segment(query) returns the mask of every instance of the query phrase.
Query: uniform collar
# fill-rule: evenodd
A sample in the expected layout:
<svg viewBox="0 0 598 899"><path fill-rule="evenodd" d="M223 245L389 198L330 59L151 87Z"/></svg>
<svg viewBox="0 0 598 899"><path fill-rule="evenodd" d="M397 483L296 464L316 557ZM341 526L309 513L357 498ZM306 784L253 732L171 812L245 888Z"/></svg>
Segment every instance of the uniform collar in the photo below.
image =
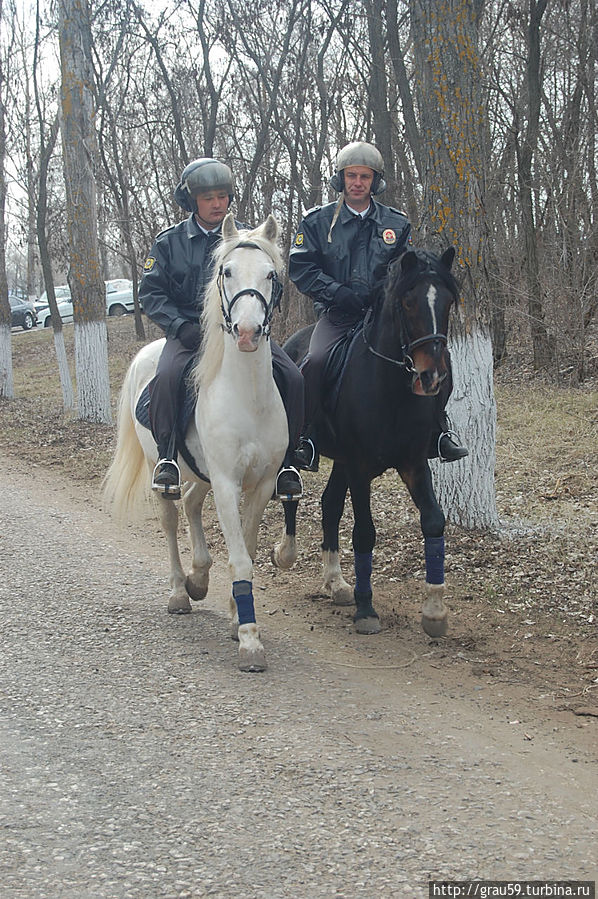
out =
<svg viewBox="0 0 598 899"><path fill-rule="evenodd" d="M202 228L200 227L195 218L194 212L191 214L186 221L186 226L188 238L191 239L202 235L204 238L214 234L220 235L220 226L212 232L207 232Z"/></svg>
<svg viewBox="0 0 598 899"><path fill-rule="evenodd" d="M370 207L366 216L361 218L365 221L372 219L378 224L382 224L382 216L384 207L379 202L378 204L372 196L370 199ZM360 216L356 216L348 207L344 201L340 213L340 220L342 224L345 224Z"/></svg>

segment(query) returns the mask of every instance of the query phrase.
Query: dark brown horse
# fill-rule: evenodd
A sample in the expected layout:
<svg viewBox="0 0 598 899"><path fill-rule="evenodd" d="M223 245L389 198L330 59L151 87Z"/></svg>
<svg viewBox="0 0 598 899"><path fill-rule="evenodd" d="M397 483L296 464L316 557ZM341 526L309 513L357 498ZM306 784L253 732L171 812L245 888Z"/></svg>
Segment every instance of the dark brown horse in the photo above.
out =
<svg viewBox="0 0 598 899"><path fill-rule="evenodd" d="M447 335L450 309L458 296L458 286L450 271L455 256L452 247L439 257L423 250L409 250L390 264L381 287L375 292L361 332L353 340L334 407L323 398L324 417L317 427L320 452L335 461L322 500L324 585L335 604L357 604L354 618L358 633L377 633L381 626L372 601L371 572L376 533L370 506L371 482L389 468L397 469L420 513L426 564L426 592L422 615L422 628L433 637L447 632L447 610L444 600L444 537L445 517L435 497L428 461L428 449L435 426L435 397L447 376ZM339 525L349 488L354 512L353 544L355 575L354 590L343 580L339 560ZM275 563L294 552L296 503L285 503L285 534L273 553ZM299 364L306 351L311 331L308 327L290 338L284 348Z"/></svg>

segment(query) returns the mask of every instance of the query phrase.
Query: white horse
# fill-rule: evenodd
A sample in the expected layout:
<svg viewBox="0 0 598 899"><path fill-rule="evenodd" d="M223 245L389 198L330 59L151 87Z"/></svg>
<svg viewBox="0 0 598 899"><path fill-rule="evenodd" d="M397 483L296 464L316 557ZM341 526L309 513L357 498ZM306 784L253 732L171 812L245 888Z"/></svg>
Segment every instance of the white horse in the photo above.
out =
<svg viewBox="0 0 598 899"><path fill-rule="evenodd" d="M194 374L199 397L185 439L199 470L209 478L209 483L196 476L182 459L180 465L184 482L183 505L189 524L193 561L187 577L183 569L177 542L178 510L174 500L158 496L160 520L168 541L171 591L167 611L182 614L192 611L189 599L200 600L206 597L212 561L205 540L201 517L204 500L211 487L228 552L232 586L230 601L233 637L239 639L239 667L245 671L261 671L268 667L254 612L252 575L258 528L267 502L273 495L276 476L289 441L285 410L273 378L269 335L271 318L279 296L282 261L277 245L278 225L271 215L258 229L238 232L231 214L227 215L222 226L222 242L215 253L214 274L206 293L202 318L204 337ZM104 482L105 496L121 517L138 510L149 493L150 476L157 459L157 449L151 433L136 421L135 410L142 391L154 375L165 340L158 340L144 347L133 360L124 381L120 398L116 451ZM288 557L276 563L289 568L296 559Z"/></svg>

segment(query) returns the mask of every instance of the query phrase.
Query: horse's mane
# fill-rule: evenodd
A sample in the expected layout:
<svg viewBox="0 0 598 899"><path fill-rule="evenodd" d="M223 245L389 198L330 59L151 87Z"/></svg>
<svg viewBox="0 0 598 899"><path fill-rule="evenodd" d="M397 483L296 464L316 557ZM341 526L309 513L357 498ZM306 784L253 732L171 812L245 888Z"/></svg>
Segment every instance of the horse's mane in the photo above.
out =
<svg viewBox="0 0 598 899"><path fill-rule="evenodd" d="M199 358L194 370L193 377L196 389L209 384L215 377L221 366L224 348L224 332L222 326L224 321L222 311L221 298L218 283L219 271L225 259L243 242L251 242L261 249L272 261L278 275L282 274L283 264L281 252L277 245L266 238L259 229L241 230L235 236L220 243L213 254L213 274L205 293L201 322L203 335Z"/></svg>
<svg viewBox="0 0 598 899"><path fill-rule="evenodd" d="M442 263L440 257L427 250L419 248L411 248L409 252L413 252L417 258L417 265L410 267L407 272L403 272L400 261L404 253L399 254L389 265L384 283L384 291L385 295L401 296L411 290L423 274L433 275L441 281L456 299L459 293L459 284L448 268Z"/></svg>

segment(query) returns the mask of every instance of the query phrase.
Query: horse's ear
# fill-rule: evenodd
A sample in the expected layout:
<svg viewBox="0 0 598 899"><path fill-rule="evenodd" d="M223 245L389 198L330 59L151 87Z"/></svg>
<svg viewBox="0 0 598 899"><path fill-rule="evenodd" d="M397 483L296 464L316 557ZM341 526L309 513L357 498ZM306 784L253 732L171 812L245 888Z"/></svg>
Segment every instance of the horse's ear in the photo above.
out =
<svg viewBox="0 0 598 899"><path fill-rule="evenodd" d="M417 256L415 250L409 250L404 253L400 259L401 269L404 274L407 273L417 266Z"/></svg>
<svg viewBox="0 0 598 899"><path fill-rule="evenodd" d="M257 230L257 233L266 238L269 242L274 243L278 240L279 228L277 221L271 213L265 221Z"/></svg>
<svg viewBox="0 0 598 899"><path fill-rule="evenodd" d="M234 237L238 236L238 231L235 222L233 214L229 212L225 217L222 224L222 236L224 240L229 240Z"/></svg>
<svg viewBox="0 0 598 899"><path fill-rule="evenodd" d="M440 261L449 271L452 266L455 256L455 247L449 247L443 254Z"/></svg>

